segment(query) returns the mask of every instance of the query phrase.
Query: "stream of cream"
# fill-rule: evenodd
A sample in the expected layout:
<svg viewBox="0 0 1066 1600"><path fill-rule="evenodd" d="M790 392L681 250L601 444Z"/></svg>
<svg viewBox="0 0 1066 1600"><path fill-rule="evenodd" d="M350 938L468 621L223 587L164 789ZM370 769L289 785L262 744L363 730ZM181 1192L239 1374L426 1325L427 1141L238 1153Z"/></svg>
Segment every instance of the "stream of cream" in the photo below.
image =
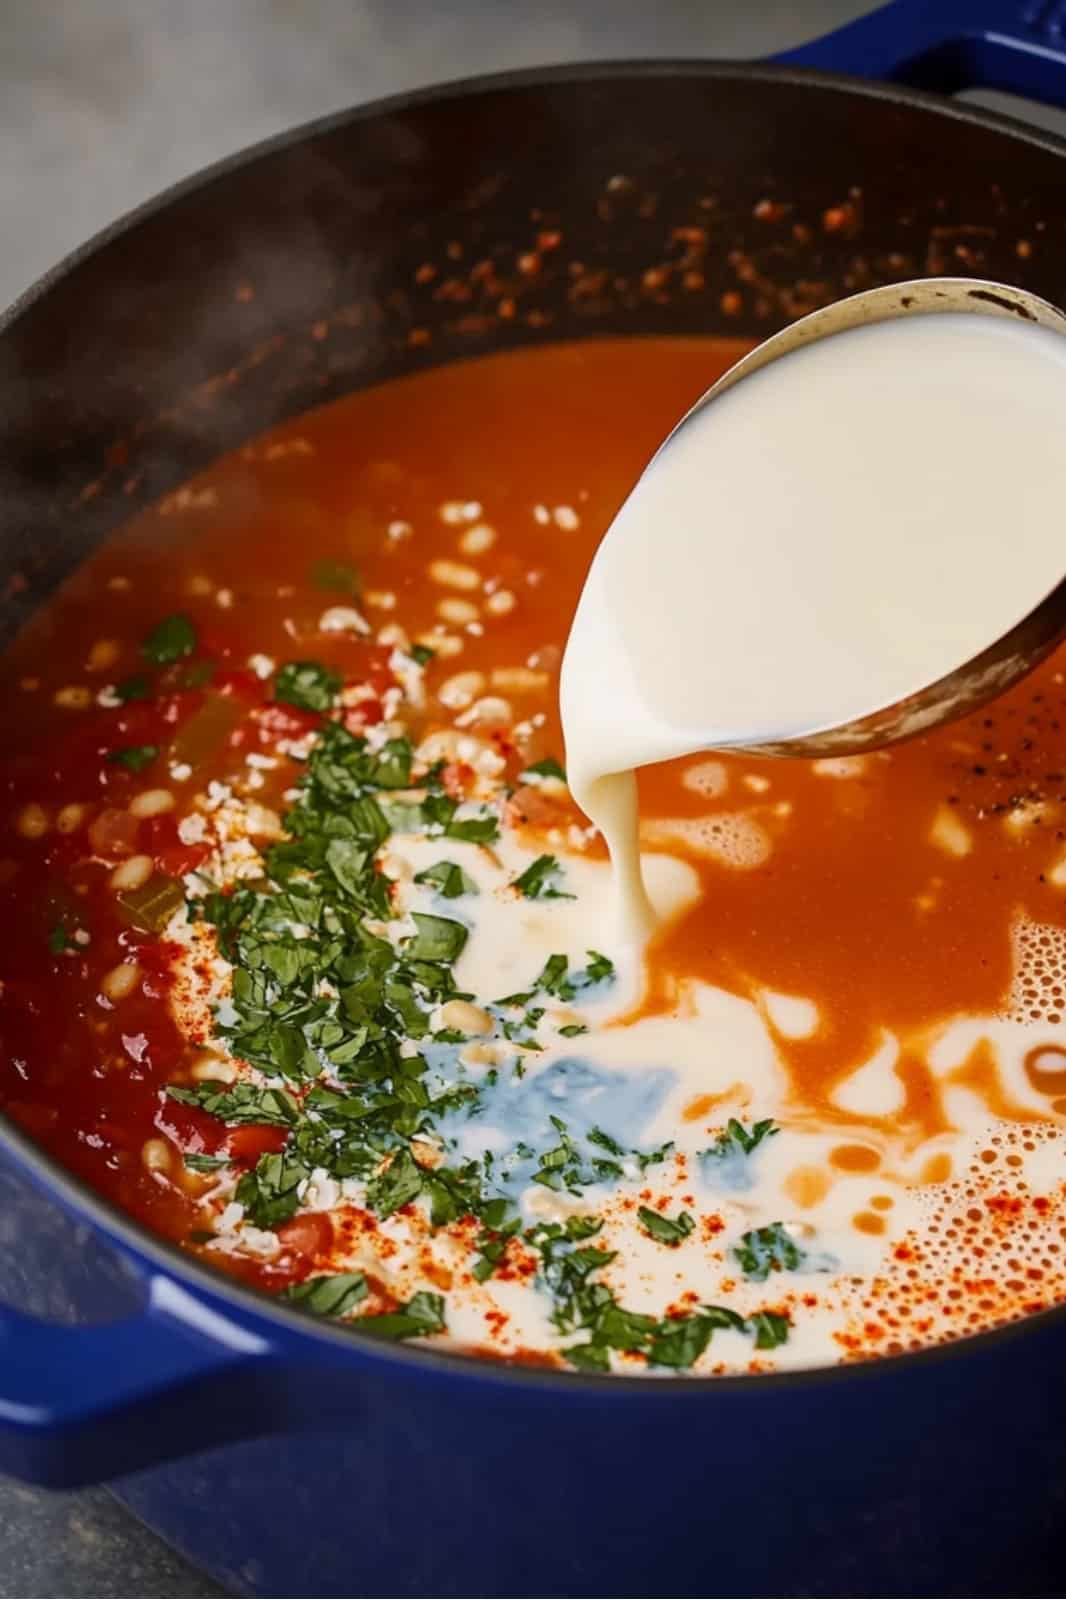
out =
<svg viewBox="0 0 1066 1600"><path fill-rule="evenodd" d="M1037 326L964 312L911 316L845 331L794 350L734 385L693 417L642 475L596 552L574 620L562 669L561 700L570 788L609 844L622 931L638 941L655 925L639 862L636 767L704 750L740 748L826 729L889 706L946 675L1008 631L1058 582L1063 572L1062 506L1066 506L1066 338Z"/></svg>

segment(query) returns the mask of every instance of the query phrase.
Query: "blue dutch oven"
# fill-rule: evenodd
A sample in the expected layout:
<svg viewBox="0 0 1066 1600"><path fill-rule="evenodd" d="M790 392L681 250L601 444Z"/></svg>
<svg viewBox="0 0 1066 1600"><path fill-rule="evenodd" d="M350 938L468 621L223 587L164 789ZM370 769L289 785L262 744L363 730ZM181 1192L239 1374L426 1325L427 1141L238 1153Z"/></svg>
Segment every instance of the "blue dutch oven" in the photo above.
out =
<svg viewBox="0 0 1066 1600"><path fill-rule="evenodd" d="M661 63L556 69L469 82L332 117L223 164L130 217L43 279L0 327L0 547L8 633L113 525L225 450L286 417L354 388L451 359L558 338L680 333L761 337L812 304L875 283L946 271L1015 280L1059 303L1066 297L1066 144L1025 127L925 93L983 84L1066 105L1062 4L898 2L774 66ZM0 1119L0 1469L33 1482L64 1487L103 1480L153 1528L236 1592L253 1595L833 1595L1062 1593L1066 1489L1066 1308L948 1347L863 1366L759 1378L637 1381L520 1370L379 1343L308 1320L201 1268L103 1203ZM436 298L414 270L458 242L467 258L512 263L547 219L565 243L501 322L491 306ZM656 274L677 227L710 224L702 284L671 294ZM589 268L577 294L567 261Z"/></svg>

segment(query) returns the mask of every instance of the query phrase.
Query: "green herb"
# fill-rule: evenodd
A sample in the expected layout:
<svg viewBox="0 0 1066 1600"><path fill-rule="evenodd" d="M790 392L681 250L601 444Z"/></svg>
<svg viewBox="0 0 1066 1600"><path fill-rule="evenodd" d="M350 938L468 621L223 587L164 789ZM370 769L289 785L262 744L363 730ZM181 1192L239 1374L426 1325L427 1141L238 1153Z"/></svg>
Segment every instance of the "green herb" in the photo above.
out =
<svg viewBox="0 0 1066 1600"><path fill-rule="evenodd" d="M464 925L453 920L422 913L411 913L417 932L405 947L405 956L411 961L440 962L452 963L461 952L467 941L468 931Z"/></svg>
<svg viewBox="0 0 1066 1600"><path fill-rule="evenodd" d="M676 1246L692 1233L695 1225L694 1220L687 1211L682 1211L676 1220L667 1217L644 1206L638 1208L638 1218L645 1230L657 1241L669 1246Z"/></svg>
<svg viewBox="0 0 1066 1600"><path fill-rule="evenodd" d="M526 898L537 899L574 898L574 896L560 889L558 883L562 876L562 870L556 856L545 854L537 858L512 884Z"/></svg>
<svg viewBox="0 0 1066 1600"><path fill-rule="evenodd" d="M286 1288L281 1296L301 1309L319 1316L340 1317L367 1298L369 1291L365 1276L360 1272L349 1272L314 1276Z"/></svg>
<svg viewBox="0 0 1066 1600"><path fill-rule="evenodd" d="M284 664L278 671L275 682L275 700L313 711L324 712L331 708L342 683L341 678L320 663L313 661L295 661Z"/></svg>
<svg viewBox="0 0 1066 1600"><path fill-rule="evenodd" d="M54 926L49 934L48 943L50 951L54 954L59 955L64 954L72 945L72 941L68 935L64 921L60 920Z"/></svg>
<svg viewBox="0 0 1066 1600"><path fill-rule="evenodd" d="M135 674L125 679L115 686L115 694L123 703L145 699L149 697L150 689L147 678L142 674Z"/></svg>
<svg viewBox="0 0 1066 1600"><path fill-rule="evenodd" d="M356 569L350 564L330 559L324 559L314 563L310 570L310 580L313 585L321 589L343 593L354 597L359 595L361 588L360 578Z"/></svg>
<svg viewBox="0 0 1066 1600"><path fill-rule="evenodd" d="M475 895L479 893L477 885L459 865L450 861L442 860L416 874L414 882L433 886L443 898L450 899L457 898L463 895Z"/></svg>
<svg viewBox="0 0 1066 1600"><path fill-rule="evenodd" d="M766 1139L777 1134L779 1130L771 1118L754 1123L749 1131L738 1119L730 1119L724 1131L718 1134L715 1145L708 1151L703 1153L704 1158L722 1159L731 1156L748 1156Z"/></svg>
<svg viewBox="0 0 1066 1600"><path fill-rule="evenodd" d="M226 1156L213 1156L196 1152L185 1151L183 1155L184 1166L191 1171L201 1173L210 1173L226 1167L231 1164L230 1158Z"/></svg>
<svg viewBox="0 0 1066 1600"><path fill-rule="evenodd" d="M363 1317L358 1320L358 1329L380 1339L401 1340L413 1337L424 1337L446 1331L444 1298L440 1295L421 1291L395 1312Z"/></svg>
<svg viewBox="0 0 1066 1600"><path fill-rule="evenodd" d="M284 1089L263 1088L248 1082L239 1081L231 1086L216 1082L204 1082L193 1088L172 1084L166 1086L167 1095L178 1102L196 1107L224 1122L228 1126L247 1124L261 1124L285 1127L293 1126L299 1118L299 1107L291 1095Z"/></svg>
<svg viewBox="0 0 1066 1600"><path fill-rule="evenodd" d="M193 625L185 614L174 614L161 621L148 636L142 647L143 654L157 665L171 664L193 653L197 645L197 636Z"/></svg>
<svg viewBox="0 0 1066 1600"><path fill-rule="evenodd" d="M299 1206L299 1187L310 1175L310 1169L299 1159L285 1152L263 1154L254 1169L242 1175L234 1192L234 1199L245 1208L245 1217L256 1226L265 1229L274 1229L294 1215Z"/></svg>
<svg viewBox="0 0 1066 1600"><path fill-rule="evenodd" d="M611 960L595 950L589 949L586 953L590 958L585 971L585 978L590 985L614 979L615 974L615 966Z"/></svg>
<svg viewBox="0 0 1066 1600"><path fill-rule="evenodd" d="M567 1038L579 1036L589 1031L586 1025L582 1024L568 1024L558 1029L558 1033L562 1036Z"/></svg>
<svg viewBox="0 0 1066 1600"><path fill-rule="evenodd" d="M416 644L411 647L410 654L411 658L419 665L424 667L435 658L435 652L428 647L422 644Z"/></svg>
<svg viewBox="0 0 1066 1600"><path fill-rule="evenodd" d="M760 1349L774 1349L788 1341L790 1325L787 1315L765 1310L756 1313L748 1319L748 1326L755 1336L755 1348Z"/></svg>
<svg viewBox="0 0 1066 1600"><path fill-rule="evenodd" d="M703 1306L699 1311L681 1318L663 1320L647 1348L648 1359L651 1364L683 1370L691 1367L704 1353L716 1329L732 1329L742 1333L748 1330L743 1317L727 1308L716 1306Z"/></svg>
<svg viewBox="0 0 1066 1600"><path fill-rule="evenodd" d="M775 1222L764 1227L746 1232L731 1252L747 1278L753 1281L764 1282L772 1270L796 1270L803 1264L805 1253L790 1236L782 1222Z"/></svg>
<svg viewBox="0 0 1066 1600"><path fill-rule="evenodd" d="M576 993L575 985L568 980L568 960L564 954L553 954L548 959L534 984L534 989L539 989L564 1001L572 1000Z"/></svg>
<svg viewBox="0 0 1066 1600"><path fill-rule="evenodd" d="M368 1203L379 1216L386 1218L418 1196L423 1190L425 1175L423 1170L415 1161L409 1150L405 1148L399 1150L383 1173L373 1179L367 1190Z"/></svg>
<svg viewBox="0 0 1066 1600"><path fill-rule="evenodd" d="M566 781L566 772L555 758L548 757L530 766L522 771L519 776L521 781L533 777L546 777Z"/></svg>
<svg viewBox="0 0 1066 1600"><path fill-rule="evenodd" d="M151 744L125 747L107 753L106 760L111 764L120 765L134 773L140 773L159 756L159 747Z"/></svg>

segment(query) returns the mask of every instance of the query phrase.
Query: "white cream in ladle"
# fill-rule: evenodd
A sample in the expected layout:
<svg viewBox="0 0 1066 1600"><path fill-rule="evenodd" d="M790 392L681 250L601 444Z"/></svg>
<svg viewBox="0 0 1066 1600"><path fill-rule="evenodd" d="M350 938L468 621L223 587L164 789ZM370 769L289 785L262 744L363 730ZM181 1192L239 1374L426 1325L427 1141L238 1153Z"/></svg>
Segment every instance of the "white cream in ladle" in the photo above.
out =
<svg viewBox="0 0 1066 1600"><path fill-rule="evenodd" d="M688 416L647 468L598 548L577 610L563 664L561 694L568 774L572 795L608 840L625 932L641 938L653 922L640 872L635 767L699 751L776 745L865 719L943 679L1015 628L1059 583L1066 568L1066 342L1047 306L1045 324L981 309L894 315L805 341L792 330L792 348L731 383L730 375Z"/></svg>

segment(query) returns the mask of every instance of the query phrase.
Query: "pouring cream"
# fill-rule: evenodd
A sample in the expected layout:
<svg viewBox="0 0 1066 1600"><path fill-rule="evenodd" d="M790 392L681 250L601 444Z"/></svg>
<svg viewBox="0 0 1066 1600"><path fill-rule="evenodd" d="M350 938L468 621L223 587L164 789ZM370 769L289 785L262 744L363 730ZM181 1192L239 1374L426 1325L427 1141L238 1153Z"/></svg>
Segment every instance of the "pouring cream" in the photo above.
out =
<svg viewBox="0 0 1066 1600"><path fill-rule="evenodd" d="M570 790L609 844L623 932L639 941L654 924L641 873L635 768L704 750L773 745L851 723L897 704L949 675L1018 625L1062 579L1066 498L1066 338L1021 318L966 311L894 316L801 343L695 408L645 470L596 552L574 620L562 669L561 700Z"/></svg>

